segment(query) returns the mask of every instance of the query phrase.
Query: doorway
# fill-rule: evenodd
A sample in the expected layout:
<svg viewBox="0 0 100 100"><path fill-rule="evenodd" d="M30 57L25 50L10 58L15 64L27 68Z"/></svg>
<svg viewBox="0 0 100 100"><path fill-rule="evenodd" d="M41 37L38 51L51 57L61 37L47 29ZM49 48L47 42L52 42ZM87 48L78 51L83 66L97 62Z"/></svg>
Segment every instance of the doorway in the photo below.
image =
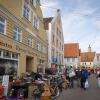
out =
<svg viewBox="0 0 100 100"><path fill-rule="evenodd" d="M33 69L34 62L33 57L31 57L27 56L26 59L26 72L32 72L33 71L32 67Z"/></svg>

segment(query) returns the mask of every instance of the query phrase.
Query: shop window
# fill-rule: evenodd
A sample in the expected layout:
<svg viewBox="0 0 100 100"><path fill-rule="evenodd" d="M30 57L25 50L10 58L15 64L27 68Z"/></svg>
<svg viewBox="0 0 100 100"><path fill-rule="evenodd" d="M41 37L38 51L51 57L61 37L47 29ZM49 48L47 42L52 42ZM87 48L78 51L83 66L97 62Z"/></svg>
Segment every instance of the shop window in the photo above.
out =
<svg viewBox="0 0 100 100"><path fill-rule="evenodd" d="M13 36L14 40L21 42L22 34L20 29L16 27L14 27Z"/></svg>
<svg viewBox="0 0 100 100"><path fill-rule="evenodd" d="M11 52L7 51L4 51L3 53L3 57L7 58L11 58Z"/></svg>
<svg viewBox="0 0 100 100"><path fill-rule="evenodd" d="M37 71L39 73L43 73L43 68L38 68Z"/></svg>
<svg viewBox="0 0 100 100"><path fill-rule="evenodd" d="M28 6L29 5L24 5L24 10L23 8L24 12L23 10L23 15L26 19L30 20L30 10Z"/></svg>
<svg viewBox="0 0 100 100"><path fill-rule="evenodd" d="M34 37L30 36L28 38L28 44L31 48L33 43L33 38Z"/></svg>
<svg viewBox="0 0 100 100"><path fill-rule="evenodd" d="M6 34L6 23L5 19L1 16L0 17L0 33L2 34Z"/></svg>
<svg viewBox="0 0 100 100"><path fill-rule="evenodd" d="M12 53L12 58L14 59L18 59L18 54L16 53Z"/></svg>

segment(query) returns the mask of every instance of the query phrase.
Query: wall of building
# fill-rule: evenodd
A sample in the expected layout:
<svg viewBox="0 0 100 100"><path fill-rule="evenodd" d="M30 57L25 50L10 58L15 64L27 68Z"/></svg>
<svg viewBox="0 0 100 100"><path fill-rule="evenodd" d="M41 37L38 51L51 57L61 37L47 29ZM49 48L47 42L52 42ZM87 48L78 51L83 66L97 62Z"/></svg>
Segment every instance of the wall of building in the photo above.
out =
<svg viewBox="0 0 100 100"><path fill-rule="evenodd" d="M93 68L94 67L94 63L92 62L81 62L80 65L83 66Z"/></svg>
<svg viewBox="0 0 100 100"><path fill-rule="evenodd" d="M42 12L40 6L40 5L37 1L37 4L35 8L31 5L29 3L28 6L30 9L30 18L29 20L24 17L23 14L24 5L26 4L25 0L14 0L16 1L9 0L9 2L6 0L1 0L0 3L0 16L4 18L6 21L6 35L0 33L0 50L6 50L12 52L16 52L18 55L18 74L25 73L28 66L25 66L30 64L27 64L29 59L30 59L30 63L31 69L30 71L37 71L38 65L40 68L40 63L44 73L45 67L47 67L48 62L48 58L47 54L48 50L47 35L43 28L43 17ZM20 42L19 41L15 41L13 37L14 33L14 27L18 27L21 30L22 34L22 38ZM39 26L38 28L35 28L33 24L34 18L35 15L38 19L39 23L38 22ZM28 41L28 39L31 34L32 38L32 46L29 46ZM40 44L40 46L37 45ZM40 62L37 61L39 60Z"/></svg>
<svg viewBox="0 0 100 100"><path fill-rule="evenodd" d="M64 65L64 40L63 37L64 39L63 35L63 31L62 27L61 18L60 12L57 12L56 16L54 18L51 23L51 63L55 63L59 65ZM54 39L53 41L53 37L54 35Z"/></svg>
<svg viewBox="0 0 100 100"><path fill-rule="evenodd" d="M78 58L74 58L74 60L73 62L73 58L64 58L64 65L67 66L74 66L76 69L78 66ZM69 59L69 60L68 61L68 59Z"/></svg>

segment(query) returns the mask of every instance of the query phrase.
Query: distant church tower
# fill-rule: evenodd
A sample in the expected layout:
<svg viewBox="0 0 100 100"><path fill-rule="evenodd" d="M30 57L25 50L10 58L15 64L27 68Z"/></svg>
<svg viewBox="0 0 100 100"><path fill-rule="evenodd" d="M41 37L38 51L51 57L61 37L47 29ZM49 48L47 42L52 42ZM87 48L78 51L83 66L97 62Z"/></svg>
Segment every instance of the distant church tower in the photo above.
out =
<svg viewBox="0 0 100 100"><path fill-rule="evenodd" d="M91 46L89 44L88 51L89 52L91 52Z"/></svg>

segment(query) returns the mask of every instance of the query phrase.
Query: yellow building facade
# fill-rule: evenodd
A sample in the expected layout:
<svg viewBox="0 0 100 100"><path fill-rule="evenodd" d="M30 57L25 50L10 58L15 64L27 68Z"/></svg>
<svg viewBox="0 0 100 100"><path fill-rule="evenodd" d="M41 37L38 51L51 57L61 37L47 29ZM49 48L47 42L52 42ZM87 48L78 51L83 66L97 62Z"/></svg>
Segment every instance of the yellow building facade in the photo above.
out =
<svg viewBox="0 0 100 100"><path fill-rule="evenodd" d="M33 72L44 72L45 68L46 67L47 67L48 62L47 53L47 48L48 50L47 43L47 35L43 28L43 17L42 12L40 6L40 0L0 0L0 69L1 67L2 71L0 71L1 74L6 73L4 74L11 73L11 69L13 72L17 72L17 75L19 75L22 73L35 71Z"/></svg>

